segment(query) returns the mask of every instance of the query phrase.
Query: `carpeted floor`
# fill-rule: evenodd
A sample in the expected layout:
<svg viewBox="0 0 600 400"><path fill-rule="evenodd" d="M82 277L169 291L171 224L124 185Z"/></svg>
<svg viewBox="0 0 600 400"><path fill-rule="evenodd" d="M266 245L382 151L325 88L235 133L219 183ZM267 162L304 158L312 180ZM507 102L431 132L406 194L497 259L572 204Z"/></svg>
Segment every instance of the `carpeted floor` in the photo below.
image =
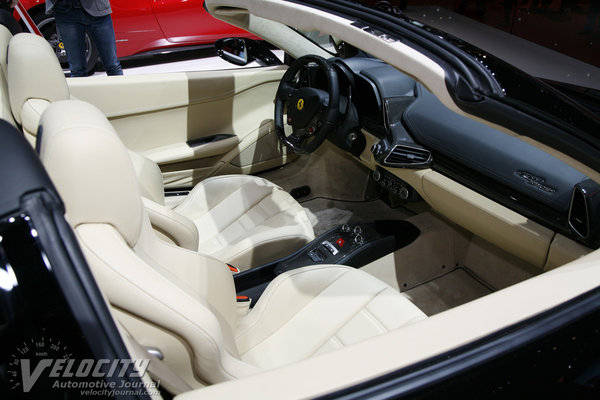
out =
<svg viewBox="0 0 600 400"><path fill-rule="evenodd" d="M493 292L493 289L479 279L466 267L459 267L432 280L422 283L407 290L402 291L416 305L425 313L430 316L479 298Z"/></svg>

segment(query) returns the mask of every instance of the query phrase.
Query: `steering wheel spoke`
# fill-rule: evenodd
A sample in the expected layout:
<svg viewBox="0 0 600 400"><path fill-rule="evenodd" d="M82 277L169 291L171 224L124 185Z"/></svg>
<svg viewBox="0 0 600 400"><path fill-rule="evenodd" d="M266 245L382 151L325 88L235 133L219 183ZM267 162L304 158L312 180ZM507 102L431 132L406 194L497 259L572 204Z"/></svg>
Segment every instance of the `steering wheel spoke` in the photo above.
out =
<svg viewBox="0 0 600 400"><path fill-rule="evenodd" d="M277 98L284 100L282 101L286 101L292 97L292 95L297 89L294 87L289 83L285 82L281 82L278 89L277 94Z"/></svg>
<svg viewBox="0 0 600 400"><path fill-rule="evenodd" d="M305 154L314 151L336 127L339 119L339 84L336 71L324 58L314 55L307 55L299 58L291 65L282 78L275 99L275 126L278 137L287 147L299 154ZM316 64L322 71L327 79L327 89L305 86L297 88L295 80L296 75L309 64ZM286 137L284 126L283 115L287 107L287 122L292 128L292 133Z"/></svg>

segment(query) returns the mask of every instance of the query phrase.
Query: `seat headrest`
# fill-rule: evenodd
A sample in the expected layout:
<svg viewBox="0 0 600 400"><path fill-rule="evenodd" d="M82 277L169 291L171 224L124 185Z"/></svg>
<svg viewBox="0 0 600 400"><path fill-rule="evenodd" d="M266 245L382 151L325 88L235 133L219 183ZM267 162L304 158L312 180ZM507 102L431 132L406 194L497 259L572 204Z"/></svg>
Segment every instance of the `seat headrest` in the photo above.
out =
<svg viewBox="0 0 600 400"><path fill-rule="evenodd" d="M50 102L69 99L70 95L65 76L57 57L49 43L42 37L29 33L21 33L12 37L9 43L7 61L7 73L10 102L13 115L18 124L23 124L21 115L23 106L28 100L33 99L45 100Z"/></svg>
<svg viewBox="0 0 600 400"><path fill-rule="evenodd" d="M5 81L7 78L7 59L8 47L9 43L13 36L8 29L4 26L0 26L0 67L2 71L2 76Z"/></svg>
<svg viewBox="0 0 600 400"><path fill-rule="evenodd" d="M44 112L40 121L40 157L65 204L67 218L73 227L88 223L109 224L119 231L131 248L137 243L139 237L144 216L143 205L136 175L128 152L110 123L102 112L90 103L74 100L52 103Z"/></svg>

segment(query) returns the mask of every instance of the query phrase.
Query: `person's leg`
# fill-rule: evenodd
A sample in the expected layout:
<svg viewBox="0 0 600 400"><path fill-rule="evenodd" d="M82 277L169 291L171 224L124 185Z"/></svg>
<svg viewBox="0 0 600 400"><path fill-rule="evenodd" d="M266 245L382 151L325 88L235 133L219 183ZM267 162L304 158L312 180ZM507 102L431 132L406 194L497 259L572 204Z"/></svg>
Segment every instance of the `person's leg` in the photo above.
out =
<svg viewBox="0 0 600 400"><path fill-rule="evenodd" d="M87 27L87 31L97 48L102 62L108 75L123 75L122 69L116 54L116 44L114 30L111 16L94 17L87 15L88 22Z"/></svg>
<svg viewBox="0 0 600 400"><path fill-rule="evenodd" d="M82 77L87 75L86 70L85 37L85 25L81 18L81 9L77 9L68 7L62 7L58 5L54 7L55 19L57 30L66 50L68 61L71 72L71 76L78 77Z"/></svg>

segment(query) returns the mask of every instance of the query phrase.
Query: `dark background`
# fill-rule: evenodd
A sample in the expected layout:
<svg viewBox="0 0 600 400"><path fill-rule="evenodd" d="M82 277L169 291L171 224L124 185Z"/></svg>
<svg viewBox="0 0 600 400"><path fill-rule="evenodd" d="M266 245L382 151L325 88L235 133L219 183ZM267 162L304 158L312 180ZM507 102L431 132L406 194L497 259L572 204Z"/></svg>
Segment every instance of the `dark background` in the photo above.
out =
<svg viewBox="0 0 600 400"><path fill-rule="evenodd" d="M600 0L442 0L393 0L386 2L401 9L408 7L428 5L436 5L471 18L494 28L499 29L587 63L600 67ZM382 2L377 0L358 0L359 3L374 5Z"/></svg>

